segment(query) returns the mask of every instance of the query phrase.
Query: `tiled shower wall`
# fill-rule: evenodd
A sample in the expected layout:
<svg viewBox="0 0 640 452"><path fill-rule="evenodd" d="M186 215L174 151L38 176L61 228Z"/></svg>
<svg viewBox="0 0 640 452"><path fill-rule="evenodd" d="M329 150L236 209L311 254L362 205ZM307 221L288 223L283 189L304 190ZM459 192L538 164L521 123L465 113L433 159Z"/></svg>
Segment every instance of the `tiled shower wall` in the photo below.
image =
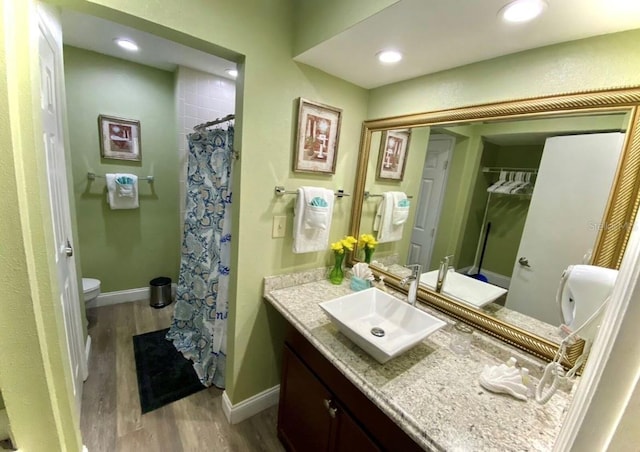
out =
<svg viewBox="0 0 640 452"><path fill-rule="evenodd" d="M180 179L180 215L179 219L182 231L182 223L184 218L187 156L188 146L186 136L193 131L193 127L199 124L234 113L235 109L235 85L234 81L185 67L181 66L177 69L176 82L176 107L178 126L178 150L181 164Z"/></svg>

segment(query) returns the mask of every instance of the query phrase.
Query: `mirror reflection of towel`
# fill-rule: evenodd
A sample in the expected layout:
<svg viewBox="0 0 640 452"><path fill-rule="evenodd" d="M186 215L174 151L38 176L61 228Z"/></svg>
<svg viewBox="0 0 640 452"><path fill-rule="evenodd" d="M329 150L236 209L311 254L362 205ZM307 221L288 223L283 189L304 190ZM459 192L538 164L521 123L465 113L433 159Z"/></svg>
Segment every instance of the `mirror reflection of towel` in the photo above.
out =
<svg viewBox="0 0 640 452"><path fill-rule="evenodd" d="M404 192L383 192L382 199L378 206L374 220L373 230L377 232L377 241L380 243L396 241L402 239L404 224L407 220L409 215L409 208L406 204L407 197Z"/></svg>

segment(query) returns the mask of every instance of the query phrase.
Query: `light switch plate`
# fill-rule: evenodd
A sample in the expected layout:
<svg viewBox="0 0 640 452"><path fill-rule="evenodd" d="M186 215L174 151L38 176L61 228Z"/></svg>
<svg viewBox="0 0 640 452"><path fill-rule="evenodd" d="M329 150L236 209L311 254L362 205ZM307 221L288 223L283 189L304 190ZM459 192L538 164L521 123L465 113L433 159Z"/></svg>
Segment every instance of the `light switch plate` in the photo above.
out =
<svg viewBox="0 0 640 452"><path fill-rule="evenodd" d="M280 238L285 236L286 232L286 224L287 216L273 216L272 234L272 238Z"/></svg>

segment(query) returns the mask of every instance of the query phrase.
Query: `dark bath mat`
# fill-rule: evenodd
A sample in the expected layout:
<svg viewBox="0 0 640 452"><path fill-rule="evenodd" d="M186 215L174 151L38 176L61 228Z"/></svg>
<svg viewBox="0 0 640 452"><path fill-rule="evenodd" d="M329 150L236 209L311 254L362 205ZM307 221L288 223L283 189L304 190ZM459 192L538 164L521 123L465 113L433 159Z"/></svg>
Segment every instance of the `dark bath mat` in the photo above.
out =
<svg viewBox="0 0 640 452"><path fill-rule="evenodd" d="M191 362L184 357L165 336L169 328L134 336L133 341L141 409L143 414L149 412L206 388L199 381Z"/></svg>

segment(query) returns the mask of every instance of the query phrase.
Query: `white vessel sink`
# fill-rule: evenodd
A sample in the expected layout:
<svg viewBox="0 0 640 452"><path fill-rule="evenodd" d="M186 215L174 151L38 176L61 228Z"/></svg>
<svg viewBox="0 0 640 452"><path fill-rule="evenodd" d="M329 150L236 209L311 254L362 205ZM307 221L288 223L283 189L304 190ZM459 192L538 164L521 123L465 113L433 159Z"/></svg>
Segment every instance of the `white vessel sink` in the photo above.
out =
<svg viewBox="0 0 640 452"><path fill-rule="evenodd" d="M321 307L341 333L345 335L380 363L384 363L406 351L416 345L438 329L446 325L446 323L376 288L372 288L320 303Z"/></svg>
<svg viewBox="0 0 640 452"><path fill-rule="evenodd" d="M492 302L508 292L506 289L493 285L453 271L449 271L446 277L444 287L443 285L442 294L461 302L475 307L480 308ZM436 269L435 271L423 273L420 278L420 283L425 285L435 290L438 272Z"/></svg>

